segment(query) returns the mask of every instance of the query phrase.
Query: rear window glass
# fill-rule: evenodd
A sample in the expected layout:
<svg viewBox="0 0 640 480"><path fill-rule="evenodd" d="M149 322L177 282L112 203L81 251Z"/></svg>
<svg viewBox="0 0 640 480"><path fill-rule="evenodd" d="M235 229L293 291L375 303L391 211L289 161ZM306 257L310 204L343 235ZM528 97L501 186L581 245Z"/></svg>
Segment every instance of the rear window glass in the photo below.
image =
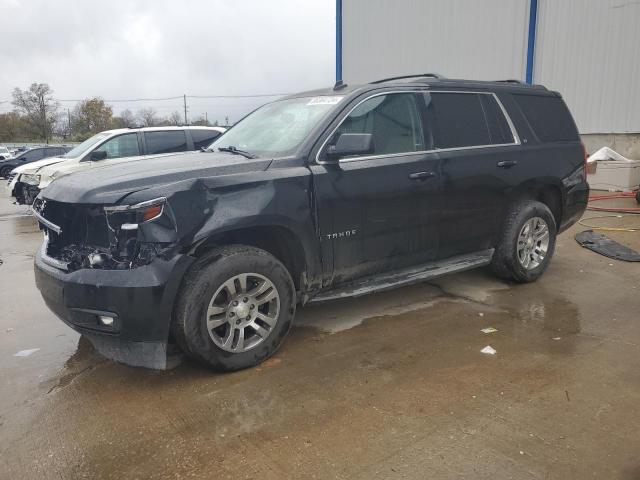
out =
<svg viewBox="0 0 640 480"><path fill-rule="evenodd" d="M185 132L181 130L182 131L169 131L147 132L144 133L146 142L147 154L156 154L187 151L187 145Z"/></svg>
<svg viewBox="0 0 640 480"><path fill-rule="evenodd" d="M213 130L208 130L194 129L190 130L191 134L194 144L194 149L198 150L204 147L208 147L220 134L220 132Z"/></svg>
<svg viewBox="0 0 640 480"><path fill-rule="evenodd" d="M574 141L579 140L579 136L570 113L563 100L559 97L532 95L526 95L514 94L513 97L536 135L541 142L549 142Z"/></svg>
<svg viewBox="0 0 640 480"><path fill-rule="evenodd" d="M441 93L431 92L428 109L432 111L434 144L435 148L450 148L487 145L492 143L482 104L478 94L470 93Z"/></svg>

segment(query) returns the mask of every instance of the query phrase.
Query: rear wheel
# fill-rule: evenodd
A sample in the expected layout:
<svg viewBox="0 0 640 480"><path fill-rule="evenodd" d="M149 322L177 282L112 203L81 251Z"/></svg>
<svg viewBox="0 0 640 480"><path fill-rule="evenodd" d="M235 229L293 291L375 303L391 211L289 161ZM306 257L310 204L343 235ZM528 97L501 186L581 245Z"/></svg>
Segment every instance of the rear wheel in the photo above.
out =
<svg viewBox="0 0 640 480"><path fill-rule="evenodd" d="M187 275L179 296L174 315L173 331L176 341L188 355L217 370L231 371L255 366L276 352L290 329L295 311L295 290L289 272L276 258L263 250L246 246L228 246L213 251L198 261Z"/></svg>
<svg viewBox="0 0 640 480"><path fill-rule="evenodd" d="M535 281L544 273L554 252L556 236L556 225L554 217L548 207L540 202L532 200L523 200L514 205L507 216L501 236L493 257L491 267L493 271L497 276L523 283Z"/></svg>

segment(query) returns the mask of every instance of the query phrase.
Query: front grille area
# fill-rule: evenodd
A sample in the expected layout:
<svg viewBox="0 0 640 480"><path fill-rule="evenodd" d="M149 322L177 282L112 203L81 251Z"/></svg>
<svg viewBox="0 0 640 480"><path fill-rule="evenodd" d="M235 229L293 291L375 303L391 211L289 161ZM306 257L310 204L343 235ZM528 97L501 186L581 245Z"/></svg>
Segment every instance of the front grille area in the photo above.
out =
<svg viewBox="0 0 640 480"><path fill-rule="evenodd" d="M94 254L110 254L109 231L105 215L102 207L96 206L70 204L45 200L37 198L33 206L34 212L46 221L40 221L41 230L44 230L49 240L45 253L51 258L67 264L69 270L76 270L80 268L89 268L89 255Z"/></svg>

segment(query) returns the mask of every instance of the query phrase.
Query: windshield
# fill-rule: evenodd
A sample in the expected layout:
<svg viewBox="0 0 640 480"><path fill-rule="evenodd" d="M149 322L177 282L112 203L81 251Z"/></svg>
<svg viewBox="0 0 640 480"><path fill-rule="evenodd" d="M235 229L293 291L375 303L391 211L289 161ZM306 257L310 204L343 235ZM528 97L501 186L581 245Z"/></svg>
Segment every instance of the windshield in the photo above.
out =
<svg viewBox="0 0 640 480"><path fill-rule="evenodd" d="M85 151L94 146L103 140L109 137L110 134L106 133L98 133L76 146L68 152L61 157L64 158L75 158L81 156Z"/></svg>
<svg viewBox="0 0 640 480"><path fill-rule="evenodd" d="M283 100L264 105L249 115L209 146L209 150L232 147L257 156L284 156L294 153L304 140L313 127L317 125L324 116L338 104L343 96L319 96Z"/></svg>

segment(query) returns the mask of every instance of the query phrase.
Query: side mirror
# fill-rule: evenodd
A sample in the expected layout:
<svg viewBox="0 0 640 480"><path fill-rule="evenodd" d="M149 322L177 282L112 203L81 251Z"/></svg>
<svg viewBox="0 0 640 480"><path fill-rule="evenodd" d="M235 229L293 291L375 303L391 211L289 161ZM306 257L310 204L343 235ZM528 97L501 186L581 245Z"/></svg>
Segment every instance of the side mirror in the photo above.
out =
<svg viewBox="0 0 640 480"><path fill-rule="evenodd" d="M90 156L90 160L94 161L98 161L103 160L107 158L107 152L105 151L100 151L99 150L91 152Z"/></svg>
<svg viewBox="0 0 640 480"><path fill-rule="evenodd" d="M337 160L343 157L353 155L361 155L372 154L374 151L374 144L372 134L359 133L343 133L338 138L335 144L329 146L326 152L327 158L331 160Z"/></svg>

